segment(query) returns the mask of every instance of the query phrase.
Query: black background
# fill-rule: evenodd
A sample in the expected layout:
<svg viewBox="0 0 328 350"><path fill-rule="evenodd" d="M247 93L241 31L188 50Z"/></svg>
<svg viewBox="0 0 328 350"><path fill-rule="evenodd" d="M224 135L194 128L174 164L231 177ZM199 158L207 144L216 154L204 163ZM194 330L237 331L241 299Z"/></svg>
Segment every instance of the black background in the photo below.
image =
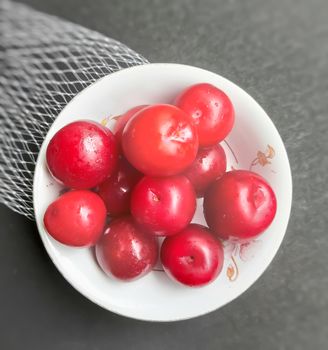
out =
<svg viewBox="0 0 328 350"><path fill-rule="evenodd" d="M292 166L294 186L292 215L284 242L272 264L259 281L237 300L217 311L197 319L174 323L146 323L117 316L94 305L73 289L59 274L48 257L39 238L35 224L0 205L1 232L0 237L0 348L5 350L14 349L68 349L72 350L125 349L308 349L327 349L328 345L328 231L328 192L327 188L328 150L328 2L324 0L282 0L274 1L252 0L216 0L137 1L25 0L37 9L54 14L98 31L123 42L153 62L177 62L199 66L221 74L247 90L266 110L278 128L285 142Z"/></svg>

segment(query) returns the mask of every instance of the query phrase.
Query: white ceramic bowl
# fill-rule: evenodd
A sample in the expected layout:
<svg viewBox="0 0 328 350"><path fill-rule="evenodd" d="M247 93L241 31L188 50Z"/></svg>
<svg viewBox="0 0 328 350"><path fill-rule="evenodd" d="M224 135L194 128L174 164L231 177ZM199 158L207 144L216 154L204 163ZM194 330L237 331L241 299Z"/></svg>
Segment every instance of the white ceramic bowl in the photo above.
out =
<svg viewBox="0 0 328 350"><path fill-rule="evenodd" d="M61 112L50 129L41 148L35 171L34 184L34 203L35 215L39 231L46 250L57 268L70 284L86 297L102 307L118 314L142 320L157 321L169 321L187 319L205 314L219 308L239 296L255 282L269 265L276 253L284 237L291 209L292 189L291 172L285 148L277 130L268 116L255 100L237 85L216 74L199 68L176 64L160 64L143 65L125 69L100 79L77 95ZM108 278L101 270L94 259L92 250L66 247L52 239L45 230L43 223L43 215L48 205L58 196L61 186L53 180L46 168L46 148L52 136L63 126L77 119L90 119L107 124L111 128L115 121L110 117L117 115L138 104L170 103L179 92L188 86L200 82L207 82L213 84L227 93L234 105L236 114L235 126L226 141L222 143L228 157L228 169L252 169L266 178L276 193L278 206L276 217L267 231L257 239L243 244L227 243L225 249L225 264L221 274L212 284L202 288L188 288L173 282L161 271L154 271L138 281L126 283ZM202 200L199 200L194 222L205 224L202 212Z"/></svg>

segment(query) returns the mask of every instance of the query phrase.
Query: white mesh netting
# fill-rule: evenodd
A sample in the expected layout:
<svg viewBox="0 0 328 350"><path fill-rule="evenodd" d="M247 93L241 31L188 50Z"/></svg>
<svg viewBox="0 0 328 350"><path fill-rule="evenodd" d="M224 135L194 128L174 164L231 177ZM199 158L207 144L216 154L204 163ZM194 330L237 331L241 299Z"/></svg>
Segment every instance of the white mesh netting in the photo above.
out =
<svg viewBox="0 0 328 350"><path fill-rule="evenodd" d="M67 103L80 91L99 78L113 72L130 66L147 63L147 60L121 43L95 32L46 14L34 10L24 5L5 0L0 0L0 183L0 201L15 211L34 220L32 192L34 168L40 146L52 122Z"/></svg>

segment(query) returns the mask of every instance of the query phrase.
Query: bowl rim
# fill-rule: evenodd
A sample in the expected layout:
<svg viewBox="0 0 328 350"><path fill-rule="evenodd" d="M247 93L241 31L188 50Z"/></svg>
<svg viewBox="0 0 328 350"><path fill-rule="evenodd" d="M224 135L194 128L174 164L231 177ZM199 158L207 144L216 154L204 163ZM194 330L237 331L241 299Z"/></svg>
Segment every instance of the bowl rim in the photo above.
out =
<svg viewBox="0 0 328 350"><path fill-rule="evenodd" d="M245 90L240 86L217 73L195 66L184 64L159 62L161 63L146 63L122 69L104 76L98 79L77 93L65 106L56 117L50 126L40 148L38 156L35 165L33 180L33 208L38 231L48 255L59 272L71 286L86 298L102 308L121 316L133 319L152 322L171 322L187 320L205 315L223 307L240 296L254 284L263 274L275 258L287 231L290 218L293 195L293 183L291 169L289 160L285 145L278 130L269 116L260 104ZM42 220L38 220L37 211L37 184L39 171L42 165L41 158L45 155L46 149L46 142L49 137L50 131L54 128L56 121L61 115L69 104L73 103L82 93L91 88L96 84L105 79L114 75L119 75L123 72L143 69L147 69L150 67L169 67L195 69L201 72L214 74L227 82L236 86L246 94L253 104L255 103L267 117L268 121L276 132L278 138L282 145L286 162L288 177L286 180L289 184L290 195L288 198L288 213L284 231L279 243L275 252L268 262L260 266L258 270L258 274L255 279L252 279L250 284L239 289L238 295L230 296L220 305L205 311L196 315L171 317L170 319L161 319L124 314L120 309L115 307L115 304L111 304L111 309L83 288L83 285L71 280L68 273L63 269L61 269L60 262L50 252L50 246L45 237L41 232L45 230Z"/></svg>

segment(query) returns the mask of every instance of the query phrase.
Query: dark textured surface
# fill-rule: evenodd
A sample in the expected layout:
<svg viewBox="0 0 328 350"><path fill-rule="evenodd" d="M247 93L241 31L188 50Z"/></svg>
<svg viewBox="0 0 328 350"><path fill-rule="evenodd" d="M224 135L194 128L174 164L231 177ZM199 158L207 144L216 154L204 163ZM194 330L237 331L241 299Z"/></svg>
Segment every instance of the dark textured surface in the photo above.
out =
<svg viewBox="0 0 328 350"><path fill-rule="evenodd" d="M77 293L58 273L43 249L35 225L1 206L0 263L1 282L0 291L0 349L67 349L71 350L122 349L289 349L328 349L328 191L327 187L328 151L328 2L324 0L288 0L284 1L242 0L219 1L215 0L135 1L27 0L36 8L68 19L101 32L122 41L154 62L177 62L199 66L219 73L246 89L267 111L278 128L285 142L293 171L294 193L292 214L287 234L280 250L270 267L255 285L234 302L219 310L201 318L177 323L155 324L135 321L117 316L97 307Z"/></svg>

